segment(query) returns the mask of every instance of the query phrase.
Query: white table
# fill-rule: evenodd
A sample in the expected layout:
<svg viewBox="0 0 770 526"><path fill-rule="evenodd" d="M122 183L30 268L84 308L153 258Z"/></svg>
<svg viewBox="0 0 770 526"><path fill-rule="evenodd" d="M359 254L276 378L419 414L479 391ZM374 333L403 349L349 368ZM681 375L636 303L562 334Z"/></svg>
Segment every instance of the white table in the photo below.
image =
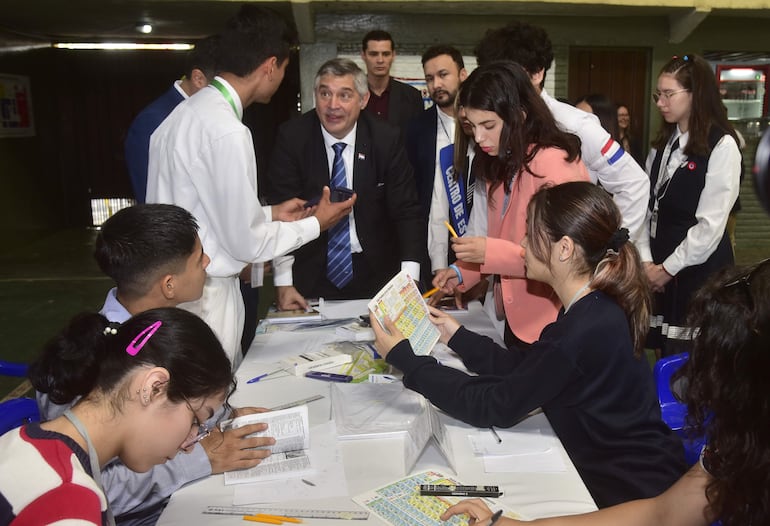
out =
<svg viewBox="0 0 770 526"><path fill-rule="evenodd" d="M501 501L510 508L530 518L579 513L595 510L595 505L568 456L557 439L557 446L567 467L566 471L553 473L485 473L482 461L473 455L465 435L473 429L454 420L450 432L459 479L465 483L498 484L504 492ZM237 407L246 405L270 407L319 394L325 397L308 405L311 426L327 422L331 418L330 383L294 376L277 376L252 384L246 384L246 380L266 371L274 370L277 361L283 356L296 353L311 341L317 345L334 339L333 330L286 333L259 334L237 372L239 388L230 402ZM391 462L374 454L383 444L377 438L363 441L340 441L349 496L318 500L277 502L274 507L344 510L360 510L351 497L404 477L404 473ZM235 487L223 485L223 475L215 475L190 484L176 492L158 522L160 526L205 524L224 525L245 524L240 516L205 515L201 512L208 506L231 506ZM470 329L500 340L499 335L479 304L471 304L468 313L457 317ZM431 441L419 458L413 472L431 469L453 474ZM367 521L357 521L321 519L304 519L307 524L329 525L385 524L371 513ZM538 426L550 429L550 425L542 413L529 418L541 419ZM360 302L353 308L361 310Z"/></svg>

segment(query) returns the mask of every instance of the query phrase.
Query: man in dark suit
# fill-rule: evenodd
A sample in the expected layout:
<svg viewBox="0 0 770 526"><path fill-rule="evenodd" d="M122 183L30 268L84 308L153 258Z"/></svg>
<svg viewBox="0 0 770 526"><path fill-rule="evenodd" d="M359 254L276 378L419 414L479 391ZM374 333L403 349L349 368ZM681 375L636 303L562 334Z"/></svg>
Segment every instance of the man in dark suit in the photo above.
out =
<svg viewBox="0 0 770 526"><path fill-rule="evenodd" d="M407 154L414 170L420 205L428 240L427 248L430 264L423 265L423 281L426 285L432 280L431 273L446 268L455 258L449 243L449 233L443 222L449 221L460 236L464 233L469 221L472 201L472 179L469 180L470 171L466 165L455 171L453 165L454 156L453 146L455 138L455 100L461 83L467 76L462 55L456 48L446 45L435 45L426 50L421 58L427 86L435 104L411 122L407 130L406 141ZM455 178L457 173L463 174L460 178Z"/></svg>
<svg viewBox="0 0 770 526"><path fill-rule="evenodd" d="M370 113L399 127L404 132L410 120L420 114L424 108L423 100L420 92L416 88L395 80L390 74L391 67L395 56L395 45L391 36L388 32L381 30L372 30L363 37L361 57L366 65L370 99L366 109Z"/></svg>
<svg viewBox="0 0 770 526"><path fill-rule="evenodd" d="M147 106L136 116L128 130L124 145L126 164L137 203L145 203L147 185L150 136L177 105L208 85L209 81L214 78L216 71L216 57L219 35L213 35L200 40L188 54L186 72L182 78L178 80L163 94Z"/></svg>
<svg viewBox="0 0 770 526"><path fill-rule="evenodd" d="M349 219L295 252L292 257L274 260L274 273L279 309L306 307L305 297L322 297L332 299L369 298L402 268L415 278L419 277L419 262L427 241L421 217L413 175L397 128L362 111L367 104L369 93L364 72L351 60L336 58L322 65L315 78L316 108L281 126L268 173L269 187L268 202L282 202L288 196L311 200L320 195L323 187L352 189L358 197Z"/></svg>

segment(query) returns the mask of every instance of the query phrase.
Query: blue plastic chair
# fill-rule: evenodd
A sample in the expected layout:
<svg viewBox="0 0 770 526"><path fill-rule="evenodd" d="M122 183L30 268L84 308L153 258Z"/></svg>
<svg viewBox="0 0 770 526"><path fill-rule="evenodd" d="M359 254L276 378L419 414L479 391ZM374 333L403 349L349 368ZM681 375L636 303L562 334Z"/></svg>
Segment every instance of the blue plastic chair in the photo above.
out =
<svg viewBox="0 0 770 526"><path fill-rule="evenodd" d="M36 422L40 420L37 403L34 399L23 397L21 398L16 398L0 402L0 435L29 422Z"/></svg>
<svg viewBox="0 0 770 526"><path fill-rule="evenodd" d="M36 422L40 420L40 417L37 403L34 399L24 397L20 398L16 398L0 402L0 435L28 422ZM0 360L0 375L4 376L19 377L27 377L28 365L24 363L9 362Z"/></svg>
<svg viewBox="0 0 770 526"><path fill-rule="evenodd" d="M0 360L0 376L21 377L26 377L28 370L28 364L25 363L11 362Z"/></svg>
<svg viewBox="0 0 770 526"><path fill-rule="evenodd" d="M659 359L654 368L654 375L657 387L657 392L663 421L682 439L685 451L685 458L689 466L698 461L702 449L705 444L705 437L693 437L686 424L687 406L679 401L671 390L671 377L681 366L685 364L689 357L687 352Z"/></svg>

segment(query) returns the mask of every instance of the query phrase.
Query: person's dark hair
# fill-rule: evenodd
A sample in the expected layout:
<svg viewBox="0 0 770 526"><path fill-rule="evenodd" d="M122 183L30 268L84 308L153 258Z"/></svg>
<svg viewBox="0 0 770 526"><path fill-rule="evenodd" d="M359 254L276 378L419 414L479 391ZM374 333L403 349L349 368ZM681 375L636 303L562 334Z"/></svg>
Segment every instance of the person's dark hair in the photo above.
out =
<svg viewBox="0 0 770 526"><path fill-rule="evenodd" d="M218 72L217 68L219 45L219 35L211 35L196 42L193 49L187 55L185 74L187 78L191 78L193 69L198 69L202 71L206 78L210 81Z"/></svg>
<svg viewBox="0 0 770 526"><path fill-rule="evenodd" d="M161 204L138 204L119 211L104 222L95 242L94 257L102 272L114 280L121 294L131 298L138 298L144 295L162 275L179 273L184 270L187 260L195 249L198 235L198 226L194 217L186 210L175 205Z"/></svg>
<svg viewBox="0 0 770 526"><path fill-rule="evenodd" d="M689 383L683 398L688 406L689 423L706 436L708 453L706 466L713 479L705 490L711 511L726 526L766 524L770 515L770 407L766 375L770 367L770 264L767 260L754 267L729 267L712 276L691 299L687 326L696 327L689 359L673 378L686 377Z"/></svg>
<svg viewBox="0 0 770 526"><path fill-rule="evenodd" d="M450 56L457 66L459 71L465 67L462 53L454 47L446 44L440 44L429 47L424 53L421 58L423 68L427 62L432 59L442 55L446 55Z"/></svg>
<svg viewBox="0 0 770 526"><path fill-rule="evenodd" d="M458 95L458 105L467 108L495 112L503 121L498 155L493 157L477 151L480 169L476 172L479 179L492 181L489 191L490 199L498 185L504 184L507 193L512 178L522 170L529 170L529 164L540 150L546 147L555 147L564 150L566 161L571 162L580 158L580 141L577 136L564 132L557 126L553 116L540 95L535 90L526 71L518 64L508 61L490 63L475 69L461 85ZM455 152L455 166L464 166L465 150L459 147Z"/></svg>
<svg viewBox="0 0 770 526"><path fill-rule="evenodd" d="M532 198L528 206L527 227L527 249L539 260L548 263L550 259L550 246L564 236L571 238L582 254L582 264L575 272L591 274L590 287L602 291L614 299L626 314L634 347L634 354L638 359L643 353L645 340L649 327L651 299L648 283L639 255L634 245L628 241L628 231L621 228L621 214L611 197L606 191L589 182L568 182L560 185L542 187Z"/></svg>
<svg viewBox="0 0 770 526"><path fill-rule="evenodd" d="M141 312L118 327L99 314L85 313L76 316L63 331L45 345L41 354L31 365L29 373L30 381L37 391L48 394L51 401L58 404L67 404L79 396L88 397L92 392L99 396L113 396L112 403L118 408L131 393L125 392L124 379L131 371L141 366L162 367L169 371L170 378L165 390L169 401L176 403L186 400L212 396L224 392L231 393L235 386L231 370L231 364L219 341L209 326L194 314L179 308L159 308ZM147 329L157 322L161 324L134 356L126 350L138 338L142 341Z"/></svg>
<svg viewBox="0 0 770 526"><path fill-rule="evenodd" d="M676 56L669 60L661 69L659 75L672 74L682 87L690 92L692 96L691 108L688 126L689 138L683 152L687 155L708 155L710 150L709 141L709 133L712 127L716 128L733 137L738 142L733 126L729 123L726 110L720 95L715 75L708 62L700 56L689 54L680 57ZM677 124L663 121L657 136L653 142L653 146L659 150L663 149L669 139L676 130Z"/></svg>
<svg viewBox="0 0 770 526"><path fill-rule="evenodd" d="M501 28L489 29L474 50L479 67L496 61L509 60L519 63L531 76L543 69L545 80L545 73L550 67L554 57L551 41L543 28L518 21L514 21Z"/></svg>
<svg viewBox="0 0 770 526"><path fill-rule="evenodd" d="M362 40L362 51L366 51L369 41L390 41L391 45L391 50L395 52L395 43L390 33L383 30L377 29L368 32L364 36Z"/></svg>
<svg viewBox="0 0 770 526"><path fill-rule="evenodd" d="M574 105L584 102L590 106L593 114L597 116L602 126L611 136L614 140L619 141L619 135L617 111L617 107L610 98L602 94L589 94L577 99Z"/></svg>
<svg viewBox="0 0 770 526"><path fill-rule="evenodd" d="M254 71L269 58L275 56L279 65L288 59L291 51L298 43L296 30L281 15L270 9L250 4L244 4L238 13L229 19L220 37L219 46L218 71L231 73L239 77L245 77Z"/></svg>

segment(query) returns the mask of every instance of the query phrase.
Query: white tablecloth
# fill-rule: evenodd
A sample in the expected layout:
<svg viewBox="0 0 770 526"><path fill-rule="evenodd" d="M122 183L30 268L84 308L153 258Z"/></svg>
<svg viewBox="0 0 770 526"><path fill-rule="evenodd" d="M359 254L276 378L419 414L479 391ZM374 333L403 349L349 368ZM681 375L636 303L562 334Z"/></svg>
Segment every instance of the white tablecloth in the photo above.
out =
<svg viewBox="0 0 770 526"><path fill-rule="evenodd" d="M444 417L451 424L449 428L459 479L464 483L499 485L504 492L501 501L510 508L530 518L579 513L597 509L593 501L558 439L554 442L566 465L566 471L551 473L485 473L483 461L472 453L467 435L475 430L460 422ZM308 404L311 426L327 422L331 417L330 383L294 376L278 374L249 385L247 380L265 372L274 371L280 357L297 353L313 345L319 346L335 338L333 328L320 331L282 332L258 335L237 372L239 388L230 401L235 406L257 406L270 407L320 394L325 398ZM351 497L404 477L398 464L376 454L387 443L372 439L363 441L340 441L348 489L350 496L308 501L299 500L277 503L274 507L349 510L360 509ZM158 522L159 526L210 524L245 524L240 516L205 515L201 512L208 506L232 506L234 487L224 485L222 475L215 475L188 485L176 492ZM471 329L501 341L498 333L478 303L473 303L468 312L457 316L462 323ZM451 475L452 471L431 440L411 472L434 469ZM373 513L367 521L356 521L321 519L305 519L303 523L324 525L383 524ZM543 414L530 417L538 428L551 431L550 425ZM365 304L351 303L350 315L365 314Z"/></svg>

